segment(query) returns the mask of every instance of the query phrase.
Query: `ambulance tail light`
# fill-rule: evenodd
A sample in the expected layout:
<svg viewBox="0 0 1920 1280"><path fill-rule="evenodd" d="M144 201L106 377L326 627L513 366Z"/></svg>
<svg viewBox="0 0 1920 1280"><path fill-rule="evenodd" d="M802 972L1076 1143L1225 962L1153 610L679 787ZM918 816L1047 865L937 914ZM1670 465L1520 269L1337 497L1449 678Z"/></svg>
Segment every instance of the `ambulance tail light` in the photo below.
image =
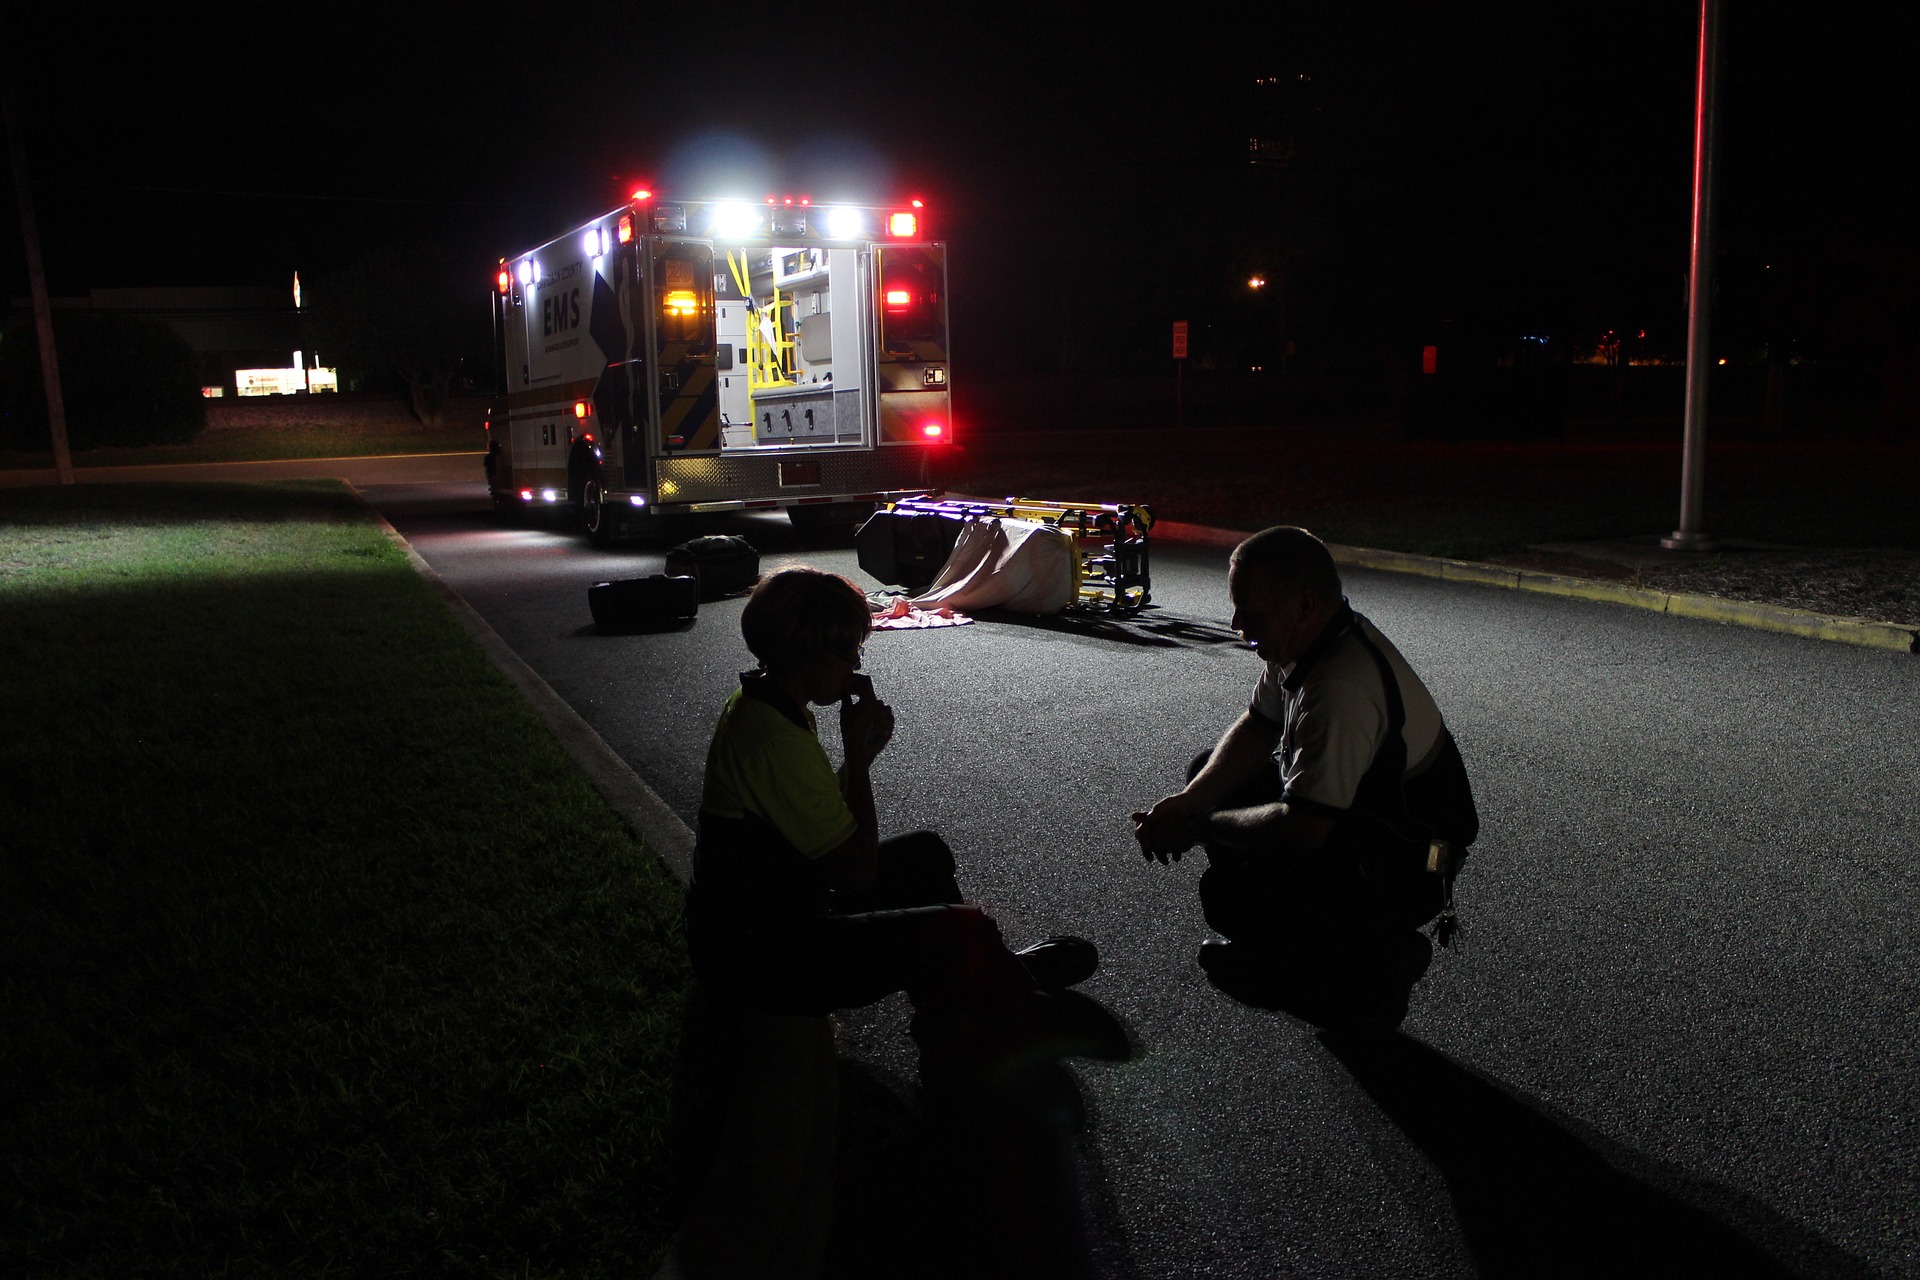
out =
<svg viewBox="0 0 1920 1280"><path fill-rule="evenodd" d="M689 289L670 290L665 296L664 306L668 315L674 317L690 317L696 314L698 307L698 302L695 292Z"/></svg>
<svg viewBox="0 0 1920 1280"><path fill-rule="evenodd" d="M944 276L936 249L901 246L882 248L878 300L886 349L893 352L940 338L943 327L943 292ZM944 360L944 355L935 355L932 349L922 349L918 358L937 362Z"/></svg>
<svg viewBox="0 0 1920 1280"><path fill-rule="evenodd" d="M620 244L629 244L634 238L634 224L632 215L629 213L619 216L617 227L617 237Z"/></svg>
<svg viewBox="0 0 1920 1280"><path fill-rule="evenodd" d="M513 273L506 265L502 259L496 277L496 286L499 293L504 296L510 294L513 282Z"/></svg>
<svg viewBox="0 0 1920 1280"><path fill-rule="evenodd" d="M945 442L947 438L945 425L937 421L930 420L922 424L920 431L923 438L926 442L936 444Z"/></svg>
<svg viewBox="0 0 1920 1280"><path fill-rule="evenodd" d="M573 407L574 416L578 419L584 420L589 415L590 409L586 401L576 401Z"/></svg>

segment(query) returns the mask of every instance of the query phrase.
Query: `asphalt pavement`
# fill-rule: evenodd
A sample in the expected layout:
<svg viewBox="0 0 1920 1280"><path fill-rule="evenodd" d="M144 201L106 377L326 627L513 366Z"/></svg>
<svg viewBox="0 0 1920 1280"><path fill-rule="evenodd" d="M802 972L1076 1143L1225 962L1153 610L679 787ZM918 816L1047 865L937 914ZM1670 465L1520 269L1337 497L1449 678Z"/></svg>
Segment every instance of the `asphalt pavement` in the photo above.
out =
<svg viewBox="0 0 1920 1280"><path fill-rule="evenodd" d="M1920 1141L1913 1114L1920 1027L1915 727L1920 725L1920 669L1910 656L1553 595L1348 566L1347 591L1423 672L1464 748L1486 827L1461 879L1464 942L1435 960L1397 1037L1353 1041L1325 1035L1288 1015L1239 1004L1208 985L1192 958L1204 928L1193 893L1196 865L1146 865L1134 849L1124 815L1176 786L1184 762L1244 704L1258 669L1226 624L1224 548L1159 541L1153 549L1154 606L1134 619L991 619L964 628L876 634L866 664L901 724L875 775L886 826L936 826L962 856L964 884L1018 942L1066 929L1097 940L1105 964L1083 989L1125 1022L1140 1049L1130 1061L1074 1065L1088 1120L1076 1150L1093 1272L1119 1276L1540 1276L1631 1269L1652 1274L1920 1275ZM590 582L660 570L660 544L597 551L563 531L494 525L476 483L366 486L365 493L448 587L684 822L694 815L706 736L745 656L735 600L708 603L690 629L654 635L601 635L585 608ZM899 998L841 1018L842 1052L883 1091L911 1095L912 1059ZM859 576L849 546L803 543L778 519L741 518L715 527L748 533L769 569L801 561Z"/></svg>

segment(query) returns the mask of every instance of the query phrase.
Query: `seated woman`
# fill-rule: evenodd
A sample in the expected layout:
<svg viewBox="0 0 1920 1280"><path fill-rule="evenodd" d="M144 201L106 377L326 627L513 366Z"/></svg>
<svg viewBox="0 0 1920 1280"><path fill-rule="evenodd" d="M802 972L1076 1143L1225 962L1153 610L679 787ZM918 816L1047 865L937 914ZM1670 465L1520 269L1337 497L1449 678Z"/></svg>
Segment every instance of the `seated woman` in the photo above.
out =
<svg viewBox="0 0 1920 1280"><path fill-rule="evenodd" d="M745 606L740 627L758 665L728 698L708 753L687 919L696 977L734 1004L766 1012L818 1014L871 1003L904 990L916 1008L910 1031L920 1046L922 1080L932 1088L977 1086L1010 1057L1061 1046L1062 1012L1046 993L1080 982L1097 968L1097 952L1089 941L1061 936L1012 953L991 916L961 900L952 852L928 830L880 839L870 768L892 739L895 717L859 666L872 621L864 595L845 578L808 568L788 568L764 578ZM812 707L839 704L845 762L836 773L819 739Z"/></svg>

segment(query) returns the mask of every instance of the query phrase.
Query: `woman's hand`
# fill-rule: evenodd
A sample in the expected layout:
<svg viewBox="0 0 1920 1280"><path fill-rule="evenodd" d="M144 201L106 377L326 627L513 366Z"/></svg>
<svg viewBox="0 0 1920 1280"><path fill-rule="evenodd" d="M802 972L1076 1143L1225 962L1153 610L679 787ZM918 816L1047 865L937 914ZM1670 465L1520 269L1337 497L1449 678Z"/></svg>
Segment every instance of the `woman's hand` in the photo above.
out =
<svg viewBox="0 0 1920 1280"><path fill-rule="evenodd" d="M856 672L850 678L841 702L840 722L844 755L849 763L864 767L877 758L890 742L895 726L894 710L875 695L870 677Z"/></svg>

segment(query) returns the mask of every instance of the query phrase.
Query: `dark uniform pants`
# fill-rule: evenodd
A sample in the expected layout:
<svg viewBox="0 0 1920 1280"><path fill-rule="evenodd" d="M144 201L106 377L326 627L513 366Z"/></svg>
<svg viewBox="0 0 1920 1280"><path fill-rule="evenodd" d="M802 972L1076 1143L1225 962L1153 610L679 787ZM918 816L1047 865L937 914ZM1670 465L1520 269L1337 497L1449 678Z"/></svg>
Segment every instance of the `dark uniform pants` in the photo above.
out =
<svg viewBox="0 0 1920 1280"><path fill-rule="evenodd" d="M696 974L740 1006L775 1013L815 1014L870 1004L904 990L918 1007L976 1003L1037 990L1024 966L1007 950L996 923L980 909L963 905L952 852L936 832L920 831L882 840L875 883L867 889L831 893L827 911L753 920L709 919L695 906L689 920Z"/></svg>
<svg viewBox="0 0 1920 1280"><path fill-rule="evenodd" d="M1358 822L1342 821L1327 845L1309 853L1253 852L1207 845L1209 866L1200 879L1199 892L1205 917L1212 929L1237 942L1288 949L1314 949L1348 943L1358 944L1419 928L1439 912L1443 893L1438 878L1406 865L1399 875L1381 871L1380 866L1407 860L1365 857L1361 844L1370 837ZM1221 810L1272 804L1282 798L1282 784L1277 763L1223 799ZM1206 752L1195 760L1190 777L1205 764Z"/></svg>

